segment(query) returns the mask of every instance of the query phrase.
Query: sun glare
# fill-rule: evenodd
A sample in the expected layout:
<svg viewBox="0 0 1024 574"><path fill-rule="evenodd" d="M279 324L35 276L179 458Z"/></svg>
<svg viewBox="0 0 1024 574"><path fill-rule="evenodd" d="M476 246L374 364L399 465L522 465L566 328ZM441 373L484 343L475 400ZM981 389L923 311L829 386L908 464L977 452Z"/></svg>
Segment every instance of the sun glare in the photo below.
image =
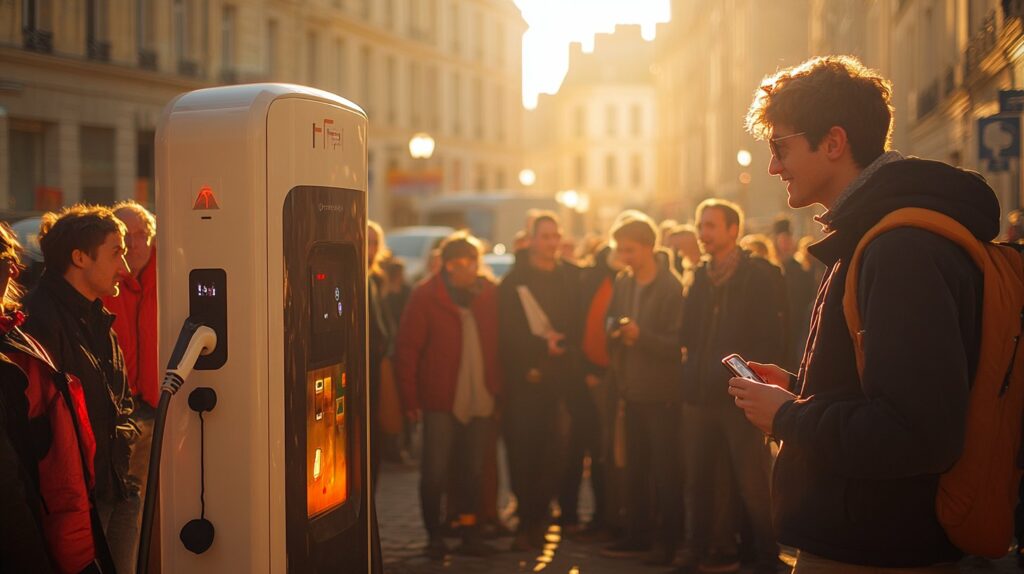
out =
<svg viewBox="0 0 1024 574"><path fill-rule="evenodd" d="M613 32L616 24L639 24L644 38L649 41L655 38L657 22L668 22L670 15L670 0L634 0L627 2L620 0L514 0L529 27L523 38L523 105L529 109L535 108L540 93L556 93L568 69L569 52L568 47L571 42L580 42L585 53L593 50L595 34Z"/></svg>

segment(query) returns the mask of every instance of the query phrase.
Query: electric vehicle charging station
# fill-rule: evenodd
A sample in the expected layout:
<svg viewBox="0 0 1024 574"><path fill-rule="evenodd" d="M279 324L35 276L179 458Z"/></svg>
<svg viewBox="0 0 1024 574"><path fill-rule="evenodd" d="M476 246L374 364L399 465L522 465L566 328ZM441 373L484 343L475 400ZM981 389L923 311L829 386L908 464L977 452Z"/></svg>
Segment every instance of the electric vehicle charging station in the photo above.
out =
<svg viewBox="0 0 1024 574"><path fill-rule="evenodd" d="M198 90L178 97L167 106L157 132L157 208L161 229L159 247L160 359L178 361L189 333L178 336L185 319L216 332L190 373L174 375L186 395L201 387L204 397L174 397L166 409L162 463L159 467L160 562L164 573L375 572L372 499L369 466L365 246L367 178L367 115L357 106L329 92L286 84L258 84Z"/></svg>

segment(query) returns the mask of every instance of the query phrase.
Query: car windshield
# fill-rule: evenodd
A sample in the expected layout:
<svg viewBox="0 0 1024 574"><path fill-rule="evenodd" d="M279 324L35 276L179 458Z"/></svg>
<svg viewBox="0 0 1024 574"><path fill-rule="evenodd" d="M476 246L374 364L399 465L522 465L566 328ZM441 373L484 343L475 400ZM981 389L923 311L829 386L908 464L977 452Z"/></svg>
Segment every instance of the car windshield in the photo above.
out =
<svg viewBox="0 0 1024 574"><path fill-rule="evenodd" d="M391 236L386 238L386 242L389 249L396 256L407 259L410 258L422 258L424 251L424 247L431 238L424 236Z"/></svg>

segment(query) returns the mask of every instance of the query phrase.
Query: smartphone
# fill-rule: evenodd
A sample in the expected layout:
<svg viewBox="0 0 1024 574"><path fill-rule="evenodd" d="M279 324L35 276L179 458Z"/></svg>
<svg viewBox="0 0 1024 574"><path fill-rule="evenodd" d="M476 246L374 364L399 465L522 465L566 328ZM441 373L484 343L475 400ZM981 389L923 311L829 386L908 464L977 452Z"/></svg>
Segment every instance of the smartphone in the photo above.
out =
<svg viewBox="0 0 1024 574"><path fill-rule="evenodd" d="M737 377L750 379L761 383L765 383L747 364L747 362L739 355L734 353L722 359L723 365L733 374Z"/></svg>

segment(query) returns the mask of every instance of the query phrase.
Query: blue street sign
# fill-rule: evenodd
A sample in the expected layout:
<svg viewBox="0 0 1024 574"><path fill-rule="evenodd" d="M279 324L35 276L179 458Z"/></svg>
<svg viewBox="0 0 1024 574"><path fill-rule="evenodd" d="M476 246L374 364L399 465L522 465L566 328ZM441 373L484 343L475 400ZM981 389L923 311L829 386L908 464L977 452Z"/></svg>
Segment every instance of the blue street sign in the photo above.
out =
<svg viewBox="0 0 1024 574"><path fill-rule="evenodd" d="M1016 115L997 115L978 119L978 157L980 161L989 161L989 172L1004 171L1009 167L1008 159L1020 157L1021 144L1020 137L1020 117Z"/></svg>

